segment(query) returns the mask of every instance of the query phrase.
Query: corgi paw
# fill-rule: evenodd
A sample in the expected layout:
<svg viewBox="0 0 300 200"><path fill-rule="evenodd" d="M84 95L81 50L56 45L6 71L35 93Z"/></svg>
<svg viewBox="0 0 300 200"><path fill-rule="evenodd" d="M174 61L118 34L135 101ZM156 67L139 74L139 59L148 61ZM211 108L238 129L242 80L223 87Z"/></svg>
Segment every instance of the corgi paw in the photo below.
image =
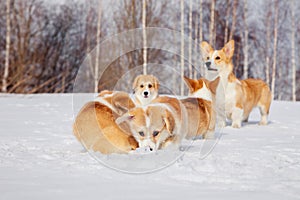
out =
<svg viewBox="0 0 300 200"><path fill-rule="evenodd" d="M233 123L232 126L234 128L241 128L241 124L237 123Z"/></svg>
<svg viewBox="0 0 300 200"><path fill-rule="evenodd" d="M223 128L226 127L226 122L224 121L219 121L217 124L218 129L219 128Z"/></svg>
<svg viewBox="0 0 300 200"><path fill-rule="evenodd" d="M261 121L260 120L259 125L264 126L268 124L268 122L266 121Z"/></svg>
<svg viewBox="0 0 300 200"><path fill-rule="evenodd" d="M215 135L214 131L208 131L204 136L203 134L203 139L207 139L211 140L215 139Z"/></svg>

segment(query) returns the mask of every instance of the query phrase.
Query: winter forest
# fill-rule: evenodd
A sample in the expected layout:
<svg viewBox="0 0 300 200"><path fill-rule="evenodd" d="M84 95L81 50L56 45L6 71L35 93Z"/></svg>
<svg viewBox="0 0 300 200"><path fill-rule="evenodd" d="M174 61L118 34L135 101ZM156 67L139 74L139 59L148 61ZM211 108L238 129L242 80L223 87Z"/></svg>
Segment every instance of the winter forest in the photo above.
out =
<svg viewBox="0 0 300 200"><path fill-rule="evenodd" d="M230 38L235 40L234 70L237 77L242 79L249 78L261 78L269 84L275 99L293 101L300 100L300 64L300 39L299 35L300 29L300 2L295 0L282 1L278 0L184 0L116 0L112 1L104 0L76 0L57 1L35 0L0 0L0 87L2 93L22 93L26 94L39 93L68 93L73 92L73 85L78 69L88 53L92 50L104 39L111 35L135 28L152 27L159 27L179 31L190 40L184 44L191 51L186 57L191 57L194 51L199 51L199 46L191 43L198 44L203 40L207 41L216 48L221 48ZM167 52L149 48L145 51L141 50L133 51L121 56L111 64L109 69L99 83L97 91L108 88L116 82L116 74L122 74L134 66L143 65L145 60L151 63L159 63L169 59L171 67L174 60L180 62L180 56L171 55ZM186 59L177 67L181 68L186 76L198 78L202 74L197 74ZM115 49L107 49L107 55L109 53ZM166 40L171 36L166 35Z"/></svg>

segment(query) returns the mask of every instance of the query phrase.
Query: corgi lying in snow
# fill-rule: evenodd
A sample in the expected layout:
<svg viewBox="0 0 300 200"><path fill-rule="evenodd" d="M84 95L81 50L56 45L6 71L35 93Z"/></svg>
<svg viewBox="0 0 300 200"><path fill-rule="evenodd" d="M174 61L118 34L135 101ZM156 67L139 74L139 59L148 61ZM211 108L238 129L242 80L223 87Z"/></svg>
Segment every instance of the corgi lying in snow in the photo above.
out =
<svg viewBox="0 0 300 200"><path fill-rule="evenodd" d="M187 139L200 136L205 139L214 139L214 135L216 120L215 106L214 106L216 90L219 83L219 78L211 82L205 79L194 80L184 77L185 82L189 89L189 94L190 98L185 99L181 100L187 109L188 115L189 130L187 135Z"/></svg>
<svg viewBox="0 0 300 200"><path fill-rule="evenodd" d="M136 105L146 105L148 104L156 98L158 97L159 83L158 79L152 75L140 75L136 77L133 84L134 98Z"/></svg>
<svg viewBox="0 0 300 200"><path fill-rule="evenodd" d="M258 106L261 114L261 118L260 125L266 125L268 122L268 116L272 97L269 86L263 81L259 79L251 79L241 80L237 79L233 72L233 67L232 60L234 53L234 41L230 40L221 50L214 50L211 45L206 42L201 42L201 48L202 54L207 66L207 69L211 71L216 71L220 77L222 83L225 88L225 113L227 118L232 120L232 127L236 128L240 128L243 121L247 121L250 113L254 107ZM218 104L222 104L220 99L215 102ZM226 123L224 117L223 119L223 127Z"/></svg>
<svg viewBox="0 0 300 200"><path fill-rule="evenodd" d="M178 148L181 141L185 136L186 128L186 123L187 115L184 106L181 105L180 101L174 98L168 97L159 97L152 102L152 103L145 106L133 108L128 112L122 116L115 121L122 126L122 123L125 122L129 125L131 131L134 137L138 143L140 148L146 148L151 151L154 151L168 147L169 148Z"/></svg>
<svg viewBox="0 0 300 200"><path fill-rule="evenodd" d="M127 153L132 150L135 150L138 146L136 141L128 129L127 130L121 129L115 122L115 118L123 114L135 106L127 93L121 92L117 92L103 91L98 97L95 101L87 103L81 110L77 116L74 123L73 128L73 132L76 137L86 148L86 149L100 152L104 154L119 153Z"/></svg>

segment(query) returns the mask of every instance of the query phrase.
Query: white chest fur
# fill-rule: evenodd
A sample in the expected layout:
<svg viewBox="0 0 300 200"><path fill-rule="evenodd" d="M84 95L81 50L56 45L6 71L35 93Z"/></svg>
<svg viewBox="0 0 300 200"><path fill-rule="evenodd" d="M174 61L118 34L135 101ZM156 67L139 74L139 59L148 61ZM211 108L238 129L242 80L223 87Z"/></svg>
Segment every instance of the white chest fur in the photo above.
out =
<svg viewBox="0 0 300 200"><path fill-rule="evenodd" d="M196 91L196 92L191 94L192 98L193 97L201 98L208 101L212 101L212 95L210 91L205 84L204 84L202 88L201 89Z"/></svg>
<svg viewBox="0 0 300 200"><path fill-rule="evenodd" d="M235 107L236 101L236 84L238 83L234 82L232 83L228 83L226 87L225 94L225 108L226 114L227 116L231 114L234 107Z"/></svg>

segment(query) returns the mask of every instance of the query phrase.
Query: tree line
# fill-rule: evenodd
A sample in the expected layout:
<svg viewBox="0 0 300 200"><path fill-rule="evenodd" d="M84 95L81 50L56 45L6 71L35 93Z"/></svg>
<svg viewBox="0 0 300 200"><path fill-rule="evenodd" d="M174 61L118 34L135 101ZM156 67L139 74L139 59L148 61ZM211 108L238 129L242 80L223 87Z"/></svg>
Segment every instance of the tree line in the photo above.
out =
<svg viewBox="0 0 300 200"><path fill-rule="evenodd" d="M63 3L52 3L42 0L0 0L0 51L1 91L9 93L65 93L73 91L73 84L78 70L86 55L92 50L105 38L111 35L135 28L158 27L180 31L184 37L188 38L188 42L182 42L178 48L188 48L187 61L176 55L171 55L167 52L156 49L145 48L127 53L114 61L109 69L101 79L90 80L95 82L95 92L104 89L116 84L117 78L133 67L142 65L146 68L145 63L159 63L166 60L178 61L181 66L176 66L184 75L197 78L203 75L201 69L195 70L191 63L191 58L194 51L200 51L197 45L203 40L210 42L215 48L220 48L230 39L234 39L236 43L236 50L234 60L235 72L238 78L261 78L267 82L271 88L275 99L296 101L300 99L300 88L299 49L300 39L297 34L300 30L300 24L298 23L300 2L293 0L288 1L270 0L257 1L239 0L227 0L223 1L209 0L192 0L168 1L142 0L106 1L102 0L76 1L67 0ZM93 71L96 75L99 61L95 60ZM143 34L143 46L147 46L146 34ZM115 49L107 49L108 54ZM180 87L184 92L182 83Z"/></svg>

